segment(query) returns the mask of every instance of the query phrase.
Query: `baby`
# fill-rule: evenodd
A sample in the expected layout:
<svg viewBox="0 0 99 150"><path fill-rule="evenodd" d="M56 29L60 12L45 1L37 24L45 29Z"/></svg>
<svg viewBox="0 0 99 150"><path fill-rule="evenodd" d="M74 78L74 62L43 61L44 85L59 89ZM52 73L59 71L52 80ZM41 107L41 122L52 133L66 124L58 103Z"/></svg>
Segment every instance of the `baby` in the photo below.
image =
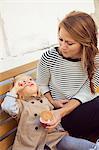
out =
<svg viewBox="0 0 99 150"><path fill-rule="evenodd" d="M15 78L15 80L14 87L12 88L10 92L7 93L5 98L2 104L1 105L2 109L8 113L14 118L18 120L18 126L16 135L12 150L62 150L88 150L93 148L93 150L99 150L99 142L96 146L95 143L94 143L87 140L73 137L68 135L68 132L64 131L64 130L59 123L55 129L50 129L46 128L47 123L48 123L53 120L54 116L52 112L53 108L53 105L43 96L41 96L38 88L31 76L24 75L20 75Z"/></svg>
<svg viewBox="0 0 99 150"><path fill-rule="evenodd" d="M47 121L51 121L47 118L52 115L50 111L54 108L53 107L45 97L41 96L37 86L31 76L24 75L20 75L15 78L15 81L14 86L11 90L11 91L7 93L5 98L2 104L1 105L2 109L8 113L13 117L17 119L18 119L18 127L14 143L13 148L13 150L44 150L45 145L47 145L51 150L55 150L56 148L57 143L66 135L68 135L68 132L65 132L61 126L60 123L55 129L51 130L45 128L46 126ZM44 118L48 119L47 120L46 119L44 123ZM40 118L40 114L41 116L43 118Z"/></svg>

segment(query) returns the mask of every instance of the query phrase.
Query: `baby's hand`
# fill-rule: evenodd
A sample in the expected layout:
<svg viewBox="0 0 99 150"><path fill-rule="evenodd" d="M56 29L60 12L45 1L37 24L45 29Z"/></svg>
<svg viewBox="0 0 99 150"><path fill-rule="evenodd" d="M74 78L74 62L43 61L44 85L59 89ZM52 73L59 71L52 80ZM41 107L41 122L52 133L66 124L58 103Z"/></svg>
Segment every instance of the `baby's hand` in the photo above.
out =
<svg viewBox="0 0 99 150"><path fill-rule="evenodd" d="M25 81L17 81L11 91L15 91L15 93L17 93L25 88L27 85Z"/></svg>

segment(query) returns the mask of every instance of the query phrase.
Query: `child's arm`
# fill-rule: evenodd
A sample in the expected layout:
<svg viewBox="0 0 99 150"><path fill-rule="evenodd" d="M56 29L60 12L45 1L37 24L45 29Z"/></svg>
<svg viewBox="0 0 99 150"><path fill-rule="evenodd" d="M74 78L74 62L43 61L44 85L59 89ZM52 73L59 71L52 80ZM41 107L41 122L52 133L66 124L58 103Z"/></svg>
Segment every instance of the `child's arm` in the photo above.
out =
<svg viewBox="0 0 99 150"><path fill-rule="evenodd" d="M11 91L7 93L5 98L4 99L4 100L1 105L1 108L10 115L12 116L16 116L19 112L19 107L17 99L17 94L15 92Z"/></svg>
<svg viewBox="0 0 99 150"><path fill-rule="evenodd" d="M5 96L4 100L1 105L1 108L10 115L13 116L13 117L18 115L20 110L20 106L18 101L17 98L17 93L25 87L26 86L21 83L21 87L18 81L17 84L16 82L13 88L12 88L10 92L7 92L6 97Z"/></svg>

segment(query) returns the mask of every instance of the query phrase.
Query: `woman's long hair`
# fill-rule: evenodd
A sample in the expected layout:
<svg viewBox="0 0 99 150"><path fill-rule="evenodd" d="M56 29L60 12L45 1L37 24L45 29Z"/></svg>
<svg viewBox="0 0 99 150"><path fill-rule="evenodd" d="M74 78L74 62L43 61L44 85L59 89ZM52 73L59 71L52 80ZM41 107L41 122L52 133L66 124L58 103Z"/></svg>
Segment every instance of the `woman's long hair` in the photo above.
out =
<svg viewBox="0 0 99 150"><path fill-rule="evenodd" d="M92 93L96 93L95 92L94 86L92 81L95 70L96 69L95 64L95 57L98 52L97 43L97 29L94 21L91 16L83 12L74 11L70 13L60 22L58 30L58 33L61 27L61 26L65 28L67 32L71 35L74 40L81 44L82 49L81 50L82 55L81 58L82 63L83 67L87 72L90 83L90 88Z"/></svg>

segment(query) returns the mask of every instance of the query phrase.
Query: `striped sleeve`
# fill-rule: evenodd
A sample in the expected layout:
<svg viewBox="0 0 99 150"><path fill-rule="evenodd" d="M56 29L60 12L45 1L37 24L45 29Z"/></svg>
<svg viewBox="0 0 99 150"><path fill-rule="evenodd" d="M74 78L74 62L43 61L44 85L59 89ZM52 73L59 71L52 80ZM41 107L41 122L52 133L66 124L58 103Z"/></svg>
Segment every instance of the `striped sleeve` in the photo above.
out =
<svg viewBox="0 0 99 150"><path fill-rule="evenodd" d="M94 83L95 93L96 94L92 94L90 90L88 81L85 82L85 83L78 92L73 98L77 98L78 99L82 102L84 103L85 102L90 101L90 100L95 98L95 97L99 96L99 57L96 57L96 65L97 63L96 71L94 75L92 83L93 82Z"/></svg>
<svg viewBox="0 0 99 150"><path fill-rule="evenodd" d="M95 87L96 94L97 92L99 95L99 54L96 58L96 63L95 61L96 65L96 70L93 80Z"/></svg>
<svg viewBox="0 0 99 150"><path fill-rule="evenodd" d="M99 93L92 94L90 88L89 89L89 84L87 80L84 84L76 94L76 95L71 98L75 98L78 99L83 103L87 102L93 99L98 96L99 96Z"/></svg>
<svg viewBox="0 0 99 150"><path fill-rule="evenodd" d="M50 78L50 74L48 62L48 57L47 52L43 54L38 64L37 71L37 83L39 87L42 94L44 94L49 91L51 90L49 89L48 85Z"/></svg>

